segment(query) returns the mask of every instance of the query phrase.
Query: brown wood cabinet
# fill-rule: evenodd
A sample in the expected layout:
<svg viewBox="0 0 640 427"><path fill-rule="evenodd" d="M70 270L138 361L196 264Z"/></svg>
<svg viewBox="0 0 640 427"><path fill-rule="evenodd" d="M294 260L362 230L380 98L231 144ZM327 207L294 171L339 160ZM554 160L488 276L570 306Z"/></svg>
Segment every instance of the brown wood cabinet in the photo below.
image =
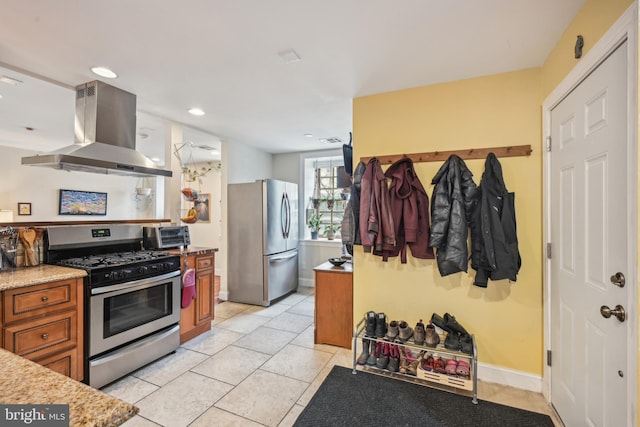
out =
<svg viewBox="0 0 640 427"><path fill-rule="evenodd" d="M327 262L314 268L315 284L315 329L314 338L316 344L330 344L350 349L353 336L353 300L352 263L346 263L339 267L334 267L331 263Z"/></svg>
<svg viewBox="0 0 640 427"><path fill-rule="evenodd" d="M184 273L187 268L195 268L196 272L196 297L187 308L181 309L180 330L180 342L183 343L211 329L211 322L214 317L214 280L215 258L213 252L207 253L202 254L194 254L182 255L182 272Z"/></svg>
<svg viewBox="0 0 640 427"><path fill-rule="evenodd" d="M84 348L83 333L83 280L79 278L58 281L8 290L2 292L2 346L7 350L45 366L79 381L84 378L82 360Z"/></svg>

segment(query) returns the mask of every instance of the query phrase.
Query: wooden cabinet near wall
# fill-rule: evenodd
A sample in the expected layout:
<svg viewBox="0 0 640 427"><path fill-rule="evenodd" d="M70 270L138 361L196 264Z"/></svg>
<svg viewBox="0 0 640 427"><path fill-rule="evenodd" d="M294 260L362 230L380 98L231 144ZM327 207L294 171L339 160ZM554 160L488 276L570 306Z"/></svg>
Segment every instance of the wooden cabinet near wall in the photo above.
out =
<svg viewBox="0 0 640 427"><path fill-rule="evenodd" d="M214 251L210 250L201 250L197 251L183 253L181 256L182 274L189 268L195 268L196 288L196 298L191 302L189 306L181 309L180 330L180 342L183 343L211 329L211 322L214 317L214 280L215 260Z"/></svg>
<svg viewBox="0 0 640 427"><path fill-rule="evenodd" d="M84 347L83 334L83 279L75 278L2 291L2 326L3 348L79 381L83 379L83 367L82 360Z"/></svg>
<svg viewBox="0 0 640 427"><path fill-rule="evenodd" d="M351 348L353 333L353 297L352 274L352 263L346 263L338 268L327 262L314 268L315 282L315 327L314 336L316 344L329 344L347 348Z"/></svg>

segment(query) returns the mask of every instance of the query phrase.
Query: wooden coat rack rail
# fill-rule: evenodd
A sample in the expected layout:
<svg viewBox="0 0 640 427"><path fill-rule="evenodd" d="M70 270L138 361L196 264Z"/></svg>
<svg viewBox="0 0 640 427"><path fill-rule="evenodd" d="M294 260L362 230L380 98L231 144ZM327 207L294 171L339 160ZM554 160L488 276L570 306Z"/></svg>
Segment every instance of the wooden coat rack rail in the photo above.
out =
<svg viewBox="0 0 640 427"><path fill-rule="evenodd" d="M382 156L361 157L360 160L366 164L371 158L375 157L379 160L381 164L391 164L403 158L411 158L413 162L424 162L443 161L447 160L450 155L455 154L464 160L473 159L485 159L490 152L493 152L498 158L524 156L528 156L532 153L531 145L522 145L518 146L496 147L488 148L466 149L446 151L438 151L421 153L388 155Z"/></svg>

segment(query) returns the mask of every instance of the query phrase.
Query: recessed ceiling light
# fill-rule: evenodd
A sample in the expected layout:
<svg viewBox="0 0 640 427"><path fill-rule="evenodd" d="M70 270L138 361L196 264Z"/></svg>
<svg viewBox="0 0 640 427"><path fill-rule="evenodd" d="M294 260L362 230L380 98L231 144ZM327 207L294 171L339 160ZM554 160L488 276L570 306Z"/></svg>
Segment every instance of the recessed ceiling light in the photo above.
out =
<svg viewBox="0 0 640 427"><path fill-rule="evenodd" d="M3 97L0 93L0 99Z"/></svg>
<svg viewBox="0 0 640 427"><path fill-rule="evenodd" d="M105 67L94 67L90 69L93 73L102 77L109 78L117 78L118 76L116 73L109 69Z"/></svg>
<svg viewBox="0 0 640 427"><path fill-rule="evenodd" d="M287 64L296 62L301 61L301 57L292 49L282 51L277 54L281 57L281 59Z"/></svg>
<svg viewBox="0 0 640 427"><path fill-rule="evenodd" d="M21 83L22 83L22 81L3 75L4 76L0 76L0 82L1 82L15 86Z"/></svg>
<svg viewBox="0 0 640 427"><path fill-rule="evenodd" d="M308 138L312 138L313 136L314 135L310 133L306 133L305 135L304 133L304 137Z"/></svg>
<svg viewBox="0 0 640 427"><path fill-rule="evenodd" d="M198 108L192 108L188 110L189 113L195 116L201 116L205 115L205 113L202 109Z"/></svg>
<svg viewBox="0 0 640 427"><path fill-rule="evenodd" d="M157 157L154 157L150 159L155 162L159 162L160 160L161 159Z"/></svg>

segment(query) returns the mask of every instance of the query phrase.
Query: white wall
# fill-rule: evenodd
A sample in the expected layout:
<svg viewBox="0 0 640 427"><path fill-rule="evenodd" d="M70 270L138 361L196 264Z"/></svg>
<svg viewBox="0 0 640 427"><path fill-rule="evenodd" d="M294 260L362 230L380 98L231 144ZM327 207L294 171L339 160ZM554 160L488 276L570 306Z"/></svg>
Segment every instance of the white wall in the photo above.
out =
<svg viewBox="0 0 640 427"><path fill-rule="evenodd" d="M152 219L156 219L154 203L140 203L136 201L135 189L139 182L139 178L81 172L70 172L40 167L21 165L21 157L37 154L33 151L7 147L0 147L0 169L3 175L0 181L0 209L13 209L15 222L64 221ZM60 189L66 189L101 192L107 192L107 216L80 216L58 215ZM17 216L17 202L28 202L32 204L32 216Z"/></svg>
<svg viewBox="0 0 640 427"><path fill-rule="evenodd" d="M222 146L223 164L225 167L227 184L252 182L258 179L268 178L272 178L272 155L241 143L223 141Z"/></svg>

